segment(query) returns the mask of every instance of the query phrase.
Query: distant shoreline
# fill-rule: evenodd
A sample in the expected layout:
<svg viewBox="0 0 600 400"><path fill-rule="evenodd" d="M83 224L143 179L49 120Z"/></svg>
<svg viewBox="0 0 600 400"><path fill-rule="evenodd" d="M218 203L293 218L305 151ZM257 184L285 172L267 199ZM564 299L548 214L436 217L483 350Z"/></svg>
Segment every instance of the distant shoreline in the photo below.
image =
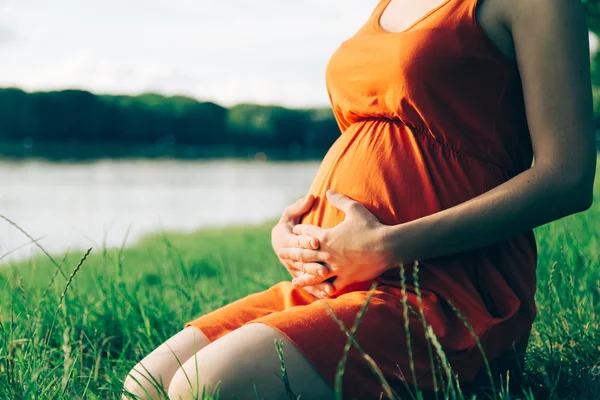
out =
<svg viewBox="0 0 600 400"><path fill-rule="evenodd" d="M28 144L18 143L0 143L0 161L20 161L35 160L57 162L73 162L96 161L104 159L152 159L197 160L232 159L264 161L318 161L322 159L326 152L321 149L305 149L298 147L291 147L287 149L241 146L214 145L210 146L184 145L149 145L101 144L61 143Z"/></svg>

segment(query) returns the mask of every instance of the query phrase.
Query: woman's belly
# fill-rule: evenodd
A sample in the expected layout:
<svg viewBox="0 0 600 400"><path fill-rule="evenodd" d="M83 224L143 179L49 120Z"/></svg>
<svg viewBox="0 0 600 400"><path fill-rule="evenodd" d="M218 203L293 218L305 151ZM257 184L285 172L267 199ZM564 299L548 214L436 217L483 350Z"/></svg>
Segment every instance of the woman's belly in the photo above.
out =
<svg viewBox="0 0 600 400"><path fill-rule="evenodd" d="M502 183L505 179L501 171L483 161L458 154L442 145L423 132L414 132L407 126L398 121L386 119L370 119L353 124L334 143L324 158L309 190L316 198L311 210L303 216L300 222L330 228L343 221L345 215L329 203L325 195L327 189L332 189L361 203L386 225L395 225L423 217L468 200Z"/></svg>
<svg viewBox="0 0 600 400"><path fill-rule="evenodd" d="M508 179L507 174L495 166L471 156L463 155L446 147L424 132L415 132L398 121L383 119L372 119L357 123L348 128L332 146L324 158L309 191L317 198L311 210L301 218L301 223L317 225L328 229L344 221L344 214L329 203L325 195L327 189L333 189L361 203L386 225L399 224L423 217L464 202L497 186ZM422 292L434 299L448 299L461 310L477 332L482 331L493 318L508 318L518 312L529 322L536 313L534 307L536 250L533 232L527 232L495 245L491 252L476 250L434 259L420 260L419 282ZM399 267L388 271L378 278L379 283L391 287L401 288ZM372 282L357 282L339 291L336 296L358 290L368 290ZM412 266L406 265L407 284L411 286Z"/></svg>

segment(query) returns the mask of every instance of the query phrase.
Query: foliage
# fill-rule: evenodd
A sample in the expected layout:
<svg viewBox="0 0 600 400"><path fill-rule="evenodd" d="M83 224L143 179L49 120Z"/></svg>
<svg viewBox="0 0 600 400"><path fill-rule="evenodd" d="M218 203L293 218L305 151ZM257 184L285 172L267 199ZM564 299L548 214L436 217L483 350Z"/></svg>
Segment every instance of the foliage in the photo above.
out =
<svg viewBox="0 0 600 400"><path fill-rule="evenodd" d="M95 249L78 269L85 251L75 251L56 261L63 273L45 256L1 266L0 272L0 394L9 399L118 399L124 376L140 359L165 340L183 328L185 322L253 292L264 290L274 283L288 278L285 269L281 267L270 245L271 222L260 226L202 230L192 234L153 234L124 249ZM591 210L536 229L539 251L537 297L538 311L526 357L524 398L573 399L590 400L600 398L600 272L599 265L600 234L596 228L600 215L600 185L596 184L595 204ZM512 399L501 389L498 398ZM5 229L15 229L2 221Z"/></svg>
<svg viewBox="0 0 600 400"><path fill-rule="evenodd" d="M300 151L325 151L340 133L330 108L297 110L276 106L243 104L227 109L211 102L199 102L191 98L180 96L165 97L157 94L145 94L137 96L123 96L95 95L86 91L73 90L27 93L18 88L0 89L0 143L28 149L48 149L57 144L61 146L63 155L69 155L69 149L74 145L112 146L124 155L128 155L127 146L157 146L158 152L167 153L178 146L197 146L203 148L226 146L235 148L251 146L260 150L273 148ZM21 151L21 156L28 156L27 152ZM5 156L12 153L4 149Z"/></svg>
<svg viewBox="0 0 600 400"><path fill-rule="evenodd" d="M588 25L588 29L596 34L600 34L600 0L581 0L586 12Z"/></svg>

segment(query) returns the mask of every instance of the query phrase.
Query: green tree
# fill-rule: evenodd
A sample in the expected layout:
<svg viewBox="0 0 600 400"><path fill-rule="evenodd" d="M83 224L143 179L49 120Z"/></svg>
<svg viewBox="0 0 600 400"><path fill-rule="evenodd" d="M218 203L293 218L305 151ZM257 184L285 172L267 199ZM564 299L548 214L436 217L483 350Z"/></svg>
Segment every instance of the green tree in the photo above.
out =
<svg viewBox="0 0 600 400"><path fill-rule="evenodd" d="M326 150L340 133L337 124L329 107L314 109L292 109L270 105L241 104L228 109L210 102L199 102L192 98L181 96L166 97L158 94L146 94L135 96L96 95L83 90L73 90L27 93L19 89L0 89L0 142L34 144L54 145L53 157L64 153L62 148L56 149L56 145L75 144L125 145L122 149L133 151L135 145L153 145L158 150L177 145L213 146L220 145L258 149L275 148L299 152L303 150L317 151ZM65 157L78 156L65 154Z"/></svg>
<svg viewBox="0 0 600 400"><path fill-rule="evenodd" d="M600 34L600 0L581 0L586 12L588 25L588 29L592 32L596 34Z"/></svg>

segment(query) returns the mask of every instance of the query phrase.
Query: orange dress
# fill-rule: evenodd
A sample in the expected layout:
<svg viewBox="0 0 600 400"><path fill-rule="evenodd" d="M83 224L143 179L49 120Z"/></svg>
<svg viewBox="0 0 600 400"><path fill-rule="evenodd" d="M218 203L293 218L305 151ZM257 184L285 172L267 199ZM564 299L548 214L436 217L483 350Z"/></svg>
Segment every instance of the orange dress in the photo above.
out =
<svg viewBox="0 0 600 400"><path fill-rule="evenodd" d="M401 224L458 205L499 185L532 166L532 150L517 64L496 49L474 17L478 0L447 0L403 32L390 33L380 28L379 19L390 0L381 0L365 24L333 53L326 70L327 89L341 134L324 157L310 190L318 200L300 222L330 228L342 222L345 215L329 203L324 194L329 187L362 203L385 225ZM448 302L459 309L478 337L495 372L514 366L524 352L534 318L537 251L532 230L493 245L472 251L420 261L419 279L425 319L433 330L459 380L474 383L482 376L484 360L475 340ZM349 329L366 297L370 282L357 283L333 299L317 299L305 291L293 289L290 282L282 282L265 291L249 296L186 324L198 327L212 341L248 322L260 322L272 326L293 341L331 385L347 339L326 310L326 302ZM399 270L392 270L379 277L375 295L355 336L366 352L374 359L391 385L399 391L405 386L399 375L412 382L403 313ZM354 349L350 352L343 383L344 398L378 398L382 388L362 357ZM418 387L432 389L432 374L427 341L420 320L409 311L412 354ZM408 305L419 311L411 266L407 266Z"/></svg>

